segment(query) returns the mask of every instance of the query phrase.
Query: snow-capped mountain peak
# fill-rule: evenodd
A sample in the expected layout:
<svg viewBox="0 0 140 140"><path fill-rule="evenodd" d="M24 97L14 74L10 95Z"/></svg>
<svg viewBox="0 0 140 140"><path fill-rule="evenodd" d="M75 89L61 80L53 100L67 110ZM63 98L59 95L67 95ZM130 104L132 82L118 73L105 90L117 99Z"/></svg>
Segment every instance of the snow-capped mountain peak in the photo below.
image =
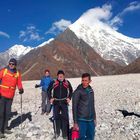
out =
<svg viewBox="0 0 140 140"><path fill-rule="evenodd" d="M123 65L126 64L128 64L135 60L136 58L140 57L140 38L138 39L128 37L120 33L115 30L105 22L102 21L95 17L94 14L95 11L91 9L92 10L89 10L79 18L76 22L69 26L70 30L74 32L79 39L82 39L93 48L98 53L104 58L108 60L113 60ZM102 18L101 16L100 19Z"/></svg>
<svg viewBox="0 0 140 140"><path fill-rule="evenodd" d="M15 57L14 58L18 59L22 56L26 54L31 50L34 48L28 47L30 46L26 47L22 45L17 45L17 44L13 46L5 52L9 53L10 58L11 57Z"/></svg>
<svg viewBox="0 0 140 140"><path fill-rule="evenodd" d="M48 44L53 40L55 39L52 38L50 39L47 41L46 41L38 46L33 48L34 47L26 46L28 47L21 45L19 45L17 44L13 46L4 52L0 52L0 60L1 60L0 64L0 68L1 68L7 65L8 62L10 58L14 58L18 60L20 59L29 52L34 49L36 49L40 47L42 47L47 44Z"/></svg>
<svg viewBox="0 0 140 140"><path fill-rule="evenodd" d="M0 55L0 60L1 60L0 64L0 68L5 67L7 64L10 58L14 58L18 60L23 56L29 52L29 51L33 49L34 48L28 47L30 46L26 47L22 45L17 45L17 44L13 46L4 52L1 52Z"/></svg>
<svg viewBox="0 0 140 140"><path fill-rule="evenodd" d="M14 58L18 59L22 56L26 54L31 50L34 49L28 46L26 47L22 45L17 45L17 44L11 47L11 48L6 51L6 53L8 53L10 57L14 57Z"/></svg>

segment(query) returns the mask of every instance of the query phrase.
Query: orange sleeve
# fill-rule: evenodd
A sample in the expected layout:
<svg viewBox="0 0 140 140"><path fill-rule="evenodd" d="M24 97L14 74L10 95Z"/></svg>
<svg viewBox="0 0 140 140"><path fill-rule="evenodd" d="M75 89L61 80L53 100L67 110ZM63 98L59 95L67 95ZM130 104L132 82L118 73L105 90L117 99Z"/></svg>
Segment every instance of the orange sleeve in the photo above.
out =
<svg viewBox="0 0 140 140"><path fill-rule="evenodd" d="M21 75L20 72L17 80L17 83L18 89L22 89L23 88L22 84Z"/></svg>

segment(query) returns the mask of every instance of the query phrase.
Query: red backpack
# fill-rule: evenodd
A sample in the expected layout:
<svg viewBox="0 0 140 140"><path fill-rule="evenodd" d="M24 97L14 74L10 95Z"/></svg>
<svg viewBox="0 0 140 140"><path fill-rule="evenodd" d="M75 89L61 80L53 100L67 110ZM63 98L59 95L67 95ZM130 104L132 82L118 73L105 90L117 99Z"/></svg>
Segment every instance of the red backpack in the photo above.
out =
<svg viewBox="0 0 140 140"><path fill-rule="evenodd" d="M69 87L69 82L66 80L65 80L62 82L64 87L68 89ZM54 89L59 86L59 81L56 79L53 85L53 89Z"/></svg>

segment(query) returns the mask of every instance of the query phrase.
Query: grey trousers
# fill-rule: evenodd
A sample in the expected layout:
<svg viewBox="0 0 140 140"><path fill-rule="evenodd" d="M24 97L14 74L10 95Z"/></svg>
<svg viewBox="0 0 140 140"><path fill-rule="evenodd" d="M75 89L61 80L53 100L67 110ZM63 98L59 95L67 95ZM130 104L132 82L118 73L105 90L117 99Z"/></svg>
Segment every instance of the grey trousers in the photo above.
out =
<svg viewBox="0 0 140 140"><path fill-rule="evenodd" d="M49 113L50 111L51 105L48 97L47 92L42 91L42 112L46 112Z"/></svg>

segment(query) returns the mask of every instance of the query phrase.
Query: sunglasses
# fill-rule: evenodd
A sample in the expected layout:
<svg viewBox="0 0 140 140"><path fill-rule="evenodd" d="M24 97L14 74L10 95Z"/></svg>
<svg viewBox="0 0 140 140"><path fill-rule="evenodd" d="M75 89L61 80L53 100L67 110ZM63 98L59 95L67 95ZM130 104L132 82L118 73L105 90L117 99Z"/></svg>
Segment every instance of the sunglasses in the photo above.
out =
<svg viewBox="0 0 140 140"><path fill-rule="evenodd" d="M13 63L9 63L9 65L15 66L15 64Z"/></svg>

